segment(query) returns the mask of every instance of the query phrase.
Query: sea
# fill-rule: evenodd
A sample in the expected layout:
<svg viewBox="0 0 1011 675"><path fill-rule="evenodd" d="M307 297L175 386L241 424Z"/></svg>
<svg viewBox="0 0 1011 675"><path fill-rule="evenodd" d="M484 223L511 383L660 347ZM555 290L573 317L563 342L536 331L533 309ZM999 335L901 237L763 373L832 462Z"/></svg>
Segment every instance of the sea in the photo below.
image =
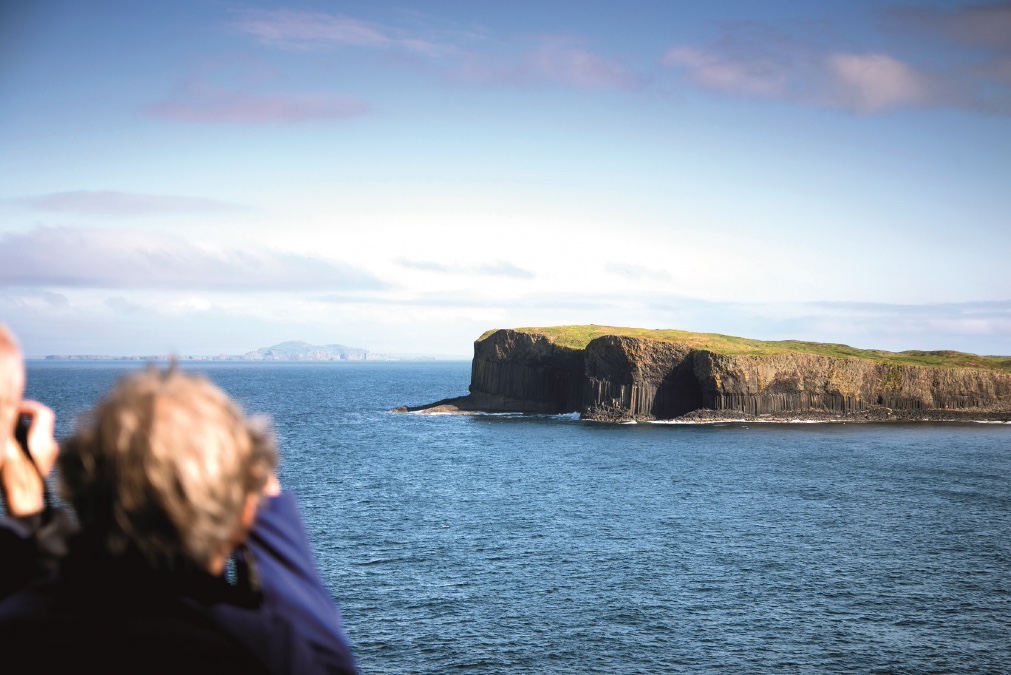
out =
<svg viewBox="0 0 1011 675"><path fill-rule="evenodd" d="M467 362L196 363L181 366L206 375L252 412L271 416L281 445L281 484L297 496L324 583L340 607L361 673L995 673L1011 671L1011 424L602 424L561 417L419 415L388 412L397 405L416 405L466 393L470 374ZM69 435L76 417L95 404L117 378L142 364L33 361L28 364L28 395L48 403L58 414L57 436Z"/></svg>

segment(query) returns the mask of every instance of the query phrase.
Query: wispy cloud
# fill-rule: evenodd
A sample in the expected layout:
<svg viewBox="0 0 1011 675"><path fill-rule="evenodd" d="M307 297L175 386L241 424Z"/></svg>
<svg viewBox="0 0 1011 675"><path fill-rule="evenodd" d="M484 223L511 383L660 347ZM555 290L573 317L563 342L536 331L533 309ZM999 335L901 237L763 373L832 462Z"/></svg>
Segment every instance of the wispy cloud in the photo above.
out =
<svg viewBox="0 0 1011 675"><path fill-rule="evenodd" d="M538 40L536 46L518 58L471 52L462 56L459 63L448 71L447 76L451 80L465 83L522 86L553 84L580 89L610 88L625 89L636 89L648 82L646 78L618 61L604 58L592 52L582 45L580 41L572 37L548 36Z"/></svg>
<svg viewBox="0 0 1011 675"><path fill-rule="evenodd" d="M166 99L147 106L145 112L151 116L181 122L239 124L287 123L317 120L338 120L354 118L367 114L371 109L368 103L354 96L317 93L253 93L220 88L191 80Z"/></svg>
<svg viewBox="0 0 1011 675"><path fill-rule="evenodd" d="M1002 320L1011 328L1011 300L1006 301L989 301L954 303L904 304L864 302L848 302L828 301L807 303L812 307L832 312L871 317L888 315L895 316L916 317L921 316L942 317L953 320L964 319L988 318Z"/></svg>
<svg viewBox="0 0 1011 675"><path fill-rule="evenodd" d="M278 10L256 10L245 12L235 25L239 30L253 36L261 42L274 47L305 50L337 46L349 46L375 48L397 48L429 55L445 54L448 47L397 29L336 14L282 9Z"/></svg>
<svg viewBox="0 0 1011 675"><path fill-rule="evenodd" d="M663 64L684 77L685 81L701 89L739 97L775 99L869 115L907 107L950 107L1011 115L1011 2L966 6L950 12L934 9L899 9L886 13L892 23L901 29L903 41L923 42L931 34L942 37L942 43L930 51L930 60L923 58L923 48L904 56L898 43L892 48L863 49L839 45L836 37L820 40L788 34L759 23L727 24L716 41L708 46L674 45L664 55Z"/></svg>
<svg viewBox="0 0 1011 675"><path fill-rule="evenodd" d="M527 71L534 78L580 88L610 87L631 89L643 85L644 79L630 69L615 61L602 58L582 47L579 42L570 38L550 37L543 40L536 50L529 54L523 61Z"/></svg>
<svg viewBox="0 0 1011 675"><path fill-rule="evenodd" d="M176 86L166 97L145 107L142 112L150 116L179 122L233 124L293 123L320 120L339 120L353 118L369 113L371 109L368 103L352 95L323 92L291 92L274 90L285 79L273 69L254 59L229 59L204 63Z"/></svg>
<svg viewBox="0 0 1011 675"><path fill-rule="evenodd" d="M778 99L865 114L879 113L893 108L939 104L944 100L943 92L930 77L909 64L887 54L877 53L836 52L810 55L796 60L789 54L755 57L743 52L714 48L674 47L664 56L664 64L682 72L691 83L703 89L740 97Z"/></svg>
<svg viewBox="0 0 1011 675"><path fill-rule="evenodd" d="M663 61L665 65L683 70L691 82L703 88L731 94L760 97L780 97L786 92L789 82L789 67L774 58L744 58L724 53L718 49L704 49L682 46L671 48L665 55Z"/></svg>
<svg viewBox="0 0 1011 675"><path fill-rule="evenodd" d="M453 272L453 269L443 264L434 261L416 260L401 258L396 262L401 266L405 268L431 272L444 273L448 273Z"/></svg>
<svg viewBox="0 0 1011 675"><path fill-rule="evenodd" d="M639 265L615 262L606 264L605 269L606 272L629 279L641 279L662 280L669 279L670 275L664 270L660 269L654 269Z"/></svg>
<svg viewBox="0 0 1011 675"><path fill-rule="evenodd" d="M534 277L533 273L527 270L514 265L505 261L500 260L493 263L480 265L473 269L479 273L492 276L497 276L529 279Z"/></svg>
<svg viewBox="0 0 1011 675"><path fill-rule="evenodd" d="M49 309L59 309L69 307L70 301L66 295L40 288L19 288L16 292L3 288L0 284L0 308L8 311L33 306L45 307Z"/></svg>
<svg viewBox="0 0 1011 675"><path fill-rule="evenodd" d="M700 88L738 97L777 99L843 110L860 114L873 114L904 106L920 106L940 102L940 92L929 77L911 65L887 54L868 52L820 52L815 48L766 31L760 31L766 40L728 38L709 48L681 46L671 48L664 56L665 65L682 73L689 82ZM735 29L740 30L756 29L749 26Z"/></svg>
<svg viewBox="0 0 1011 675"><path fill-rule="evenodd" d="M497 276L524 279L534 278L534 273L503 260L471 266L448 265L434 261L408 259L402 258L397 260L398 264L404 268L443 274L468 274L484 276Z"/></svg>
<svg viewBox="0 0 1011 675"><path fill-rule="evenodd" d="M54 228L44 227L27 233L9 234L0 239L0 286L214 290L220 291L375 290L386 288L386 284L370 274L345 263L292 254L252 249L226 249L203 247L171 235L118 230Z"/></svg>
<svg viewBox="0 0 1011 675"><path fill-rule="evenodd" d="M242 208L237 205L222 201L200 197L119 192L113 191L68 191L39 195L18 201L40 211L53 212L65 212L92 215L115 216L132 216L152 214L210 212L222 211Z"/></svg>
<svg viewBox="0 0 1011 675"><path fill-rule="evenodd" d="M934 93L929 79L911 66L885 54L834 53L827 56L825 60L829 93L823 100L827 105L867 114L877 113L894 108L940 102L940 98Z"/></svg>
<svg viewBox="0 0 1011 675"><path fill-rule="evenodd" d="M451 81L474 84L523 86L552 84L582 89L603 88L633 89L643 85L647 79L616 60L605 58L589 50L576 38L568 36L544 36L537 39L531 48L508 55L487 50L488 42L478 38L479 49L463 46L476 40L475 35L442 32L437 40L412 31L361 20L338 14L288 10L258 10L244 13L235 25L241 31L254 37L263 44L277 48L311 50L340 46L406 52L433 59L432 63Z"/></svg>
<svg viewBox="0 0 1011 675"><path fill-rule="evenodd" d="M864 334L868 336L864 345L898 350L917 349L960 349L992 354L1011 355L1008 345L1011 338L1011 301L994 302L938 303L911 305L837 302L809 303L800 307L805 324L823 335ZM966 347L958 344L979 345Z"/></svg>

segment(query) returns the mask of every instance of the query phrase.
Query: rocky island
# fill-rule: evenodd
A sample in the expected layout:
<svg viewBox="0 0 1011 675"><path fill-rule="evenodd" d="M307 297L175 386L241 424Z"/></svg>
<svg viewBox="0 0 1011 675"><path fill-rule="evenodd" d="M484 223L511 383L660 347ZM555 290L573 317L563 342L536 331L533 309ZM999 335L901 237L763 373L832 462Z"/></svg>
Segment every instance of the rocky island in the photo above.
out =
<svg viewBox="0 0 1011 675"><path fill-rule="evenodd" d="M790 341L772 342L675 330L650 330L590 325L490 330L475 341L469 394L427 405L398 407L397 411L439 413L512 412L538 414L578 413L582 419L603 421L834 420L974 420L1011 421L1011 357L981 356L951 351L919 351L893 352L856 349L845 345Z"/></svg>

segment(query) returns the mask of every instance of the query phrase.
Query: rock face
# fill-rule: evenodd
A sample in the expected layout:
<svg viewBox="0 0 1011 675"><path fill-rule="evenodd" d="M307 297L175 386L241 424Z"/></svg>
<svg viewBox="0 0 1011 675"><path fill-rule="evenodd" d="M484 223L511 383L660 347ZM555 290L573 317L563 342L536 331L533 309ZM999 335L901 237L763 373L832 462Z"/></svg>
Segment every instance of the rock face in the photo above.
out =
<svg viewBox="0 0 1011 675"><path fill-rule="evenodd" d="M502 411L555 414L577 412L585 419L617 421L670 419L698 411L737 413L744 417L817 413L851 415L871 410L901 411L982 411L1011 419L1011 374L997 370L896 365L858 358L837 358L804 353L751 356L719 354L678 342L614 335L595 338L583 350L556 346L544 335L501 329L476 343L469 396L434 403L463 410Z"/></svg>
<svg viewBox="0 0 1011 675"><path fill-rule="evenodd" d="M694 374L691 348L683 344L618 336L604 336L591 341L584 351L584 368L585 376L584 395L580 412L585 419L638 420L670 419L700 408L704 405L703 392Z"/></svg>
<svg viewBox="0 0 1011 675"><path fill-rule="evenodd" d="M715 410L733 410L752 415L820 409L842 414L856 412L876 406L897 410L987 409L1011 405L1011 375L990 370L942 368L885 364L855 359L837 359L805 354L780 355L765 357L727 356L701 351L693 353L694 372L703 389L703 407Z"/></svg>
<svg viewBox="0 0 1011 675"><path fill-rule="evenodd" d="M515 411L553 414L577 411L583 403L584 359L582 351L555 346L544 336L507 330L502 330L476 343L470 385L471 396L491 410Z"/></svg>

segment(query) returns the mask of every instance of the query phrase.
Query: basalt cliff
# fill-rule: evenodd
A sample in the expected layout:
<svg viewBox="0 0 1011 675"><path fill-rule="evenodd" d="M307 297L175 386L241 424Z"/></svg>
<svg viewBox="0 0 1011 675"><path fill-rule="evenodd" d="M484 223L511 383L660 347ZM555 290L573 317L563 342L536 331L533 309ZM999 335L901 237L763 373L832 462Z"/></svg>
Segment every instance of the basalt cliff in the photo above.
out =
<svg viewBox="0 0 1011 675"><path fill-rule="evenodd" d="M854 349L846 346L798 342L768 342L681 331L653 331L592 326L491 330L476 341L469 394L425 406L403 407L399 411L462 412L578 413L584 419L607 421L698 420L741 419L960 420L979 419L1011 421L1011 358L978 356L956 352L888 352Z"/></svg>

